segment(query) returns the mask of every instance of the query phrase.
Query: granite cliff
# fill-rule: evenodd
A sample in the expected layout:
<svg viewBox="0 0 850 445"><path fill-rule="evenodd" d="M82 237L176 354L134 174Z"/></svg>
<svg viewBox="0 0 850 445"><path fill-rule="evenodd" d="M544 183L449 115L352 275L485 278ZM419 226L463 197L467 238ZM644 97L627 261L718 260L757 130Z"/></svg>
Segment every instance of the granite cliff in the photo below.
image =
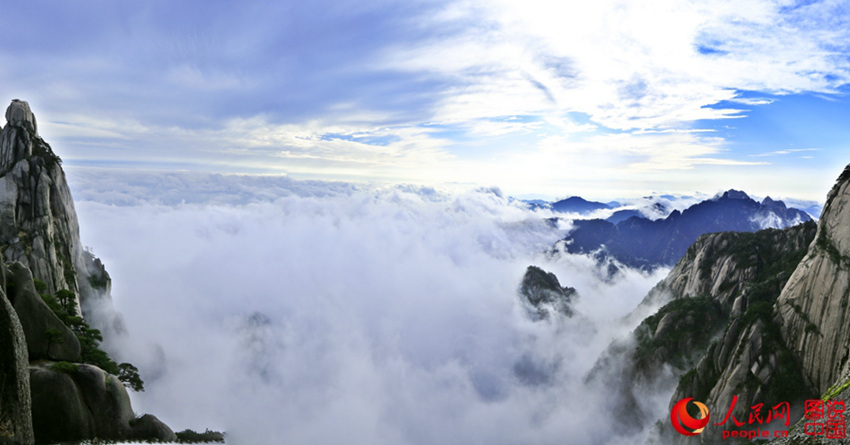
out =
<svg viewBox="0 0 850 445"><path fill-rule="evenodd" d="M702 401L719 412L731 388L746 401L765 396L765 390L785 378L792 387L800 382L796 370L788 375L776 371L781 359L787 359L774 325L766 326L764 320L769 318L770 308L796 265L804 255L817 227L812 221L785 230L769 229L757 232L726 232L703 235L691 246L664 280L654 287L640 305L629 317L636 321L643 318L631 336L614 342L603 354L587 378L589 382L600 382L615 389L610 408L629 421L618 426L623 434L633 433L664 414L647 398L648 394L674 394L674 400L683 392ZM660 443L674 442L678 438L670 436ZM751 379L756 374L762 378L758 383Z"/></svg>
<svg viewBox="0 0 850 445"><path fill-rule="evenodd" d="M36 119L26 101L14 100L5 112L7 123L0 133L0 252L5 261L0 266L0 342L2 378L0 385L0 444L52 443L94 439L174 440L176 436L168 427L149 415L136 418L125 386L141 390L142 382L132 364L115 364L99 346L103 334L111 334L121 330L120 319L113 314L109 293L110 279L99 259L82 248L75 209L59 158L39 135Z"/></svg>
<svg viewBox="0 0 850 445"><path fill-rule="evenodd" d="M660 304L662 308L642 321L631 337L613 344L601 359L591 378L620 383L620 400L632 403L626 406L645 416L631 430L646 425L653 415L658 419L649 437L648 443L723 443L722 433L727 427L712 425L697 437L687 437L672 431L668 411L678 401L689 396L705 403L715 422L721 422L730 410L732 418L746 420L757 403L769 408L786 401L792 407L789 415L791 424L801 417L803 400L850 396L850 332L847 306L850 299L850 164L827 196L823 214L816 226L813 221L783 230L770 229L753 233L720 233L701 236L663 281L650 293L635 313L638 318ZM652 412L635 391L649 384L666 391L673 386L667 412ZM804 436L799 425L780 443L819 443L815 438ZM771 428L785 428L783 419L775 419Z"/></svg>
<svg viewBox="0 0 850 445"><path fill-rule="evenodd" d="M840 378L850 373L850 309L847 304L850 300L850 166L849 164L828 196L815 238L806 256L794 272L779 298L774 311L774 318L781 326L781 334L783 339L801 360L806 379L820 392L824 392Z"/></svg>

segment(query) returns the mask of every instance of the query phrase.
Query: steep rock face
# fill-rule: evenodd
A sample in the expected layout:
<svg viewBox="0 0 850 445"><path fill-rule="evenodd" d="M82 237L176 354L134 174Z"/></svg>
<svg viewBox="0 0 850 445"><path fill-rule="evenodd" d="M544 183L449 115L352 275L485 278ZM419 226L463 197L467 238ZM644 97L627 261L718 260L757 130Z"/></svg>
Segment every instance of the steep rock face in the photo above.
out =
<svg viewBox="0 0 850 445"><path fill-rule="evenodd" d="M66 441L76 441L93 437L94 428L93 421L84 403L82 394L70 375L62 372L55 372L46 367L35 367L30 369L30 379L33 407L32 414L35 436L37 443L50 443Z"/></svg>
<svg viewBox="0 0 850 445"><path fill-rule="evenodd" d="M0 444L19 444L28 445L34 442L32 419L30 413L31 405L29 375L27 371L28 361L27 347L24 333L15 311L5 294L5 278L0 267L0 279L3 285L0 291L0 373L3 377L0 381Z"/></svg>
<svg viewBox="0 0 850 445"><path fill-rule="evenodd" d="M52 443L93 439L164 439L172 437L166 427L152 417L133 427L134 416L124 383L104 369L119 375L135 388L142 388L142 383L131 364L116 364L98 347L102 339L100 330L90 328L91 323L108 335L121 328L111 308L110 277L100 261L80 246L77 218L59 158L38 135L35 118L26 102L16 100L6 109L8 124L0 132L0 251L5 261L0 262L0 352L0 444Z"/></svg>
<svg viewBox="0 0 850 445"><path fill-rule="evenodd" d="M763 318L752 318L751 313L746 316L733 316L732 321L720 339L712 345L697 366L682 376L670 402L670 409L675 402L690 396L704 402L719 424L727 413L735 399L731 417L746 422L752 406L760 403L768 409L785 401L797 408L804 399L816 397L816 393L804 382L799 365L794 356L785 346L778 334L778 326ZM709 427L697 438L700 444L722 443L723 429L733 427L731 422L725 427ZM666 428L658 431L663 443L695 443L693 439L679 435ZM784 419L774 422L773 427L782 428ZM788 415L797 416L801 413L795 412Z"/></svg>
<svg viewBox="0 0 850 445"><path fill-rule="evenodd" d="M108 297L108 290L89 281L94 256L86 255L79 239L79 227L73 202L59 158L45 141L38 136L36 120L26 101L14 100L6 112L7 124L0 132L0 251L6 261L19 261L32 271L33 276L47 284L47 293L52 294L61 289L67 289L75 293L83 313L102 329L111 329L112 318L93 313L101 308L95 302ZM111 312L111 305L107 305L106 312Z"/></svg>
<svg viewBox="0 0 850 445"><path fill-rule="evenodd" d="M716 301L728 312L741 292L763 272L770 261L763 258L770 253L766 250L797 252L805 248L814 232L815 224L810 222L785 231L775 230L763 231L757 238L745 233L726 232L707 234L702 236L688 248L685 254L676 264L667 276L653 288L629 317L636 321L645 318L656 308L678 298L704 296ZM759 243L758 237L766 238ZM772 250L765 246L777 247ZM758 244L763 244L760 250Z"/></svg>
<svg viewBox="0 0 850 445"><path fill-rule="evenodd" d="M8 267L7 274L8 278L7 287L9 299L12 303L19 318L24 331L30 360L45 359L73 361L79 360L81 348L76 335L52 312L35 290L31 273L24 265L18 262L3 266L4 270Z"/></svg>
<svg viewBox="0 0 850 445"><path fill-rule="evenodd" d="M655 313L645 318L629 338L614 342L599 359L588 380L601 382L615 390L612 407L624 419L630 419L632 431L664 415L657 406L647 402L646 394L671 394L685 393L687 397L702 397L713 414L729 407L728 395L734 392L742 397L741 408L752 399L765 395L766 388L779 382L799 383L799 373L781 374L776 366L788 359L775 326L766 322L772 306L784 284L804 254L816 231L815 223L808 222L785 230L770 229L752 233L728 232L701 236L688 250L664 280L657 285L629 317L633 320L643 318L655 308L661 306ZM674 443L678 437L664 437L660 443Z"/></svg>
<svg viewBox="0 0 850 445"><path fill-rule="evenodd" d="M850 165L848 165L829 194L818 227L817 235L806 256L789 280L777 302L775 317L782 327L781 334L788 347L800 358L806 378L821 393L834 384L839 377L850 372L850 309L847 304L850 299Z"/></svg>
<svg viewBox="0 0 850 445"><path fill-rule="evenodd" d="M83 266L76 215L59 159L35 131L35 122L27 102L14 101L7 110L7 118L18 117L9 121L0 134L0 196L0 241L6 261L21 261L32 270L35 276L48 284L48 291L52 293L59 289L70 289L79 295L79 288L73 277L77 265Z"/></svg>
<svg viewBox="0 0 850 445"><path fill-rule="evenodd" d="M759 402L770 408L781 402L797 402L814 394L812 389L804 380L796 357L785 345L779 333L779 326L772 320L771 311L784 285L803 257L816 231L815 223L810 222L783 231L771 229L750 234L729 234L729 247L736 257L736 268L748 270L748 277L724 305L729 311L729 323L720 328L720 335L703 354L698 364L681 377L668 407L685 397L692 397L705 403L711 413L721 421L737 396L731 415L737 419L747 419L749 408ZM654 430L652 438L660 443L721 443L723 427L708 428L696 438L688 438L672 431L663 418ZM705 264L715 264L711 269L722 269L724 261L712 261L708 256Z"/></svg>

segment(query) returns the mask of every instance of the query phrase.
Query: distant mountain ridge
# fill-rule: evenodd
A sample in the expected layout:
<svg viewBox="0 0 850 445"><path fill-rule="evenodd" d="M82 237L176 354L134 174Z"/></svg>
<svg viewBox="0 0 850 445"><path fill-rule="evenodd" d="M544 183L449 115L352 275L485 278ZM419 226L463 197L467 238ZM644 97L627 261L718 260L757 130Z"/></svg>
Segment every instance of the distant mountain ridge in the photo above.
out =
<svg viewBox="0 0 850 445"><path fill-rule="evenodd" d="M589 201L577 196L573 196L553 203L551 204L552 210L563 213L572 213L587 214L597 210L607 209L611 209L612 207L601 202Z"/></svg>
<svg viewBox="0 0 850 445"><path fill-rule="evenodd" d="M555 247L570 253L597 253L602 257L611 257L628 266L642 268L654 268L660 266L670 266L680 259L699 236L708 233L730 231L751 232L767 228L787 228L813 219L806 212L785 206L784 202L767 197L761 202L755 201L742 191L729 190L712 199L703 201L682 211L675 210L664 219L652 220L639 216L633 216L615 223L602 219L574 220L574 229Z"/></svg>

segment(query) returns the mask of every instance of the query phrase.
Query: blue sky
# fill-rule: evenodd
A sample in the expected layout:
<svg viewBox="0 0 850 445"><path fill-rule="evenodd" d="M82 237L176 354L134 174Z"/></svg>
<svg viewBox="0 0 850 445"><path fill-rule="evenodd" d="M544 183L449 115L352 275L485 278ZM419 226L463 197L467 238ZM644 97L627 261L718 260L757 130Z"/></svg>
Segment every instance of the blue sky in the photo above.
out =
<svg viewBox="0 0 850 445"><path fill-rule="evenodd" d="M224 173L283 174L296 178L362 182L497 186L516 196L553 198L577 194L599 199L638 196L654 192L688 193L740 188L754 194L822 200L838 173L849 160L850 3L843 1L650 1L530 1L289 2L143 1L26 2L4 10L4 25L0 30L0 89L7 97L28 100L39 119L40 132L64 159L66 168L190 170Z"/></svg>

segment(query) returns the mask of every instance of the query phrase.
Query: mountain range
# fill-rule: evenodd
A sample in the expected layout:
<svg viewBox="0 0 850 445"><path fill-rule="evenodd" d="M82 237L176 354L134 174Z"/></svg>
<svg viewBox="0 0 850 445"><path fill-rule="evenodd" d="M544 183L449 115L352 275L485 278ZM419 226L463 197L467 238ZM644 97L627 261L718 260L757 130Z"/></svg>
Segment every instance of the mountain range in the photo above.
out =
<svg viewBox="0 0 850 445"><path fill-rule="evenodd" d="M672 266L700 236L706 233L729 231L750 232L766 228L783 228L792 226L813 219L804 211L787 207L783 202L767 198L758 203L742 191L730 190L713 199L703 201L682 211L674 210L665 218L653 220L637 215L617 218L613 221L598 219L573 220L573 230L555 247L570 253L588 254L593 252L602 258L612 258L629 267L650 269L660 266Z"/></svg>
<svg viewBox="0 0 850 445"><path fill-rule="evenodd" d="M713 416L723 416L732 396L741 401L730 412L743 420L755 404L799 403L810 398L845 400L850 394L850 194L850 164L829 193L818 223L804 212L768 198L758 202L736 189L652 220L644 214L621 213L615 221L595 219L573 221L574 229L553 248L574 253L593 254L644 269L671 264L671 271L629 316L637 327L628 337L614 341L598 359L585 381L603 385L610 393L611 408L617 415L612 428L623 435L653 424L649 443L722 443L721 428L713 428L695 438L686 438L671 430L668 413L659 413L641 395L647 389L671 395L668 408L683 398L694 397L705 403ZM124 328L111 303L111 279L102 262L80 244L77 216L59 157L39 135L36 120L26 101L14 100L6 111L7 124L0 133L0 281L0 444L24 444L98 440L174 441L183 437L152 415L135 415L127 389L142 390L143 381L130 363L116 363L98 346L104 335L120 335ZM573 306L579 295L575 289L562 284L554 274L533 266L529 267L517 291L528 316L537 322L556 317L580 318ZM620 207L618 203L596 203L575 197L551 204L554 211L583 214ZM807 438L798 425L785 443L798 443ZM521 377L530 380L541 378L536 370L519 367ZM218 433L198 440L224 440ZM788 421L796 421L802 413L788 413ZM653 209L663 215L668 208Z"/></svg>
<svg viewBox="0 0 850 445"><path fill-rule="evenodd" d="M788 436L770 442L785 444L824 444L844 442L811 436L801 419L805 400L843 401L850 397L850 245L850 165L846 167L827 196L821 218L781 229L726 231L701 235L684 252L667 275L623 321L638 325L628 336L614 341L598 358L585 381L606 389L610 409L619 421L611 425L615 433L629 438L642 429L650 428L646 444L725 444L724 432L738 428L788 431ZM685 216L716 215L708 220L715 225L739 221L742 215L770 212L785 218L800 216L772 199L757 203L741 192L730 191L711 201L702 202L663 224L681 224ZM690 397L705 404L713 423L692 438L674 431L670 414L676 403ZM564 315L573 317L572 295L562 295L564 289L555 276L546 276L529 268L518 296L525 302L530 301L527 282L545 288L549 307L556 305ZM651 394L670 394L667 411L659 411ZM737 422L718 427L727 415ZM845 424L850 418L850 410L839 414ZM753 225L742 224L743 229L752 229ZM787 404L788 410L774 412Z"/></svg>

